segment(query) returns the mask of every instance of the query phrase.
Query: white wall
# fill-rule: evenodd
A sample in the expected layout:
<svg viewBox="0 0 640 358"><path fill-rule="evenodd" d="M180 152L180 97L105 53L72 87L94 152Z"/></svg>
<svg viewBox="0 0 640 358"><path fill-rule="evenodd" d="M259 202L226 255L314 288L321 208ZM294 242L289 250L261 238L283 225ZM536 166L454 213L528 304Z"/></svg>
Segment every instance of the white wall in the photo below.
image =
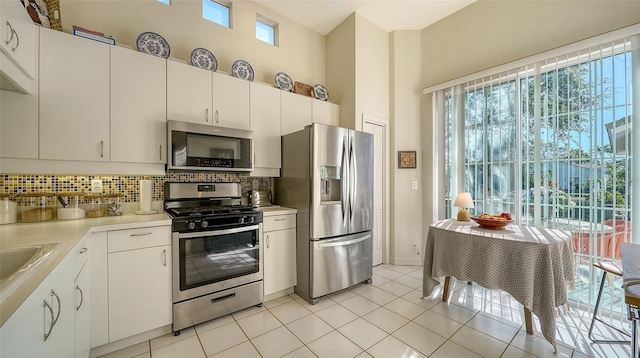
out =
<svg viewBox="0 0 640 358"><path fill-rule="evenodd" d="M506 0L479 0L442 20L422 30L422 50L423 54L422 79L424 88L433 85L539 53L640 22L640 1L610 0L542 1L522 0L518 1Z"/></svg>
<svg viewBox="0 0 640 358"><path fill-rule="evenodd" d="M480 0L422 30L422 63L421 67L422 87L427 87L507 63L640 22L640 1L609 0L589 1L534 1ZM438 188L433 173L443 180L444 168L436 166L433 156L423 156L425 190L423 204L424 221L430 221L438 217L435 206L444 197L442 187ZM432 143L434 129L431 102L431 95L423 95L422 102L423 143ZM424 224L426 233L428 222Z"/></svg>
<svg viewBox="0 0 640 358"><path fill-rule="evenodd" d="M347 127L351 123L353 127L353 118L355 118L356 88L356 39L355 12L345 20L327 35L326 40L326 75L327 89L331 88L329 95L331 101L340 104L341 125Z"/></svg>
<svg viewBox="0 0 640 358"><path fill-rule="evenodd" d="M427 155L423 149L421 139L420 101L422 88L420 79L421 61L420 44L421 36L420 31L394 31L389 35L390 61L390 119L392 131L391 136L391 154L392 162L390 166L392 173L391 177L392 224L392 263L401 264L418 265L422 264L422 259L411 251L413 242L418 243L419 250L423 251L424 246L422 230L422 192L423 188L422 173L427 172L421 162L421 156ZM398 169L398 160L397 151L417 150L417 169ZM411 181L418 181L418 190L412 190Z"/></svg>
<svg viewBox="0 0 640 358"><path fill-rule="evenodd" d="M293 80L313 85L317 83L325 84L325 37L314 31L281 15L271 11L252 1L234 1L232 6L233 20L232 29L225 28L202 18L202 3L198 0L171 0L171 7L154 0L124 0L120 1L104 0L60 0L60 11L64 30L70 33L73 25L85 27L114 36L117 43L134 47L137 36L142 32L151 31L158 33L167 40L171 48L171 57L189 62L190 53L194 48L203 47L208 49L216 56L219 65L218 71L229 72L232 64L235 60L244 59L252 65L256 76L254 80L274 84L274 75L281 71L287 73ZM255 38L255 21L257 12L279 23L279 47L274 47ZM327 86L331 94L332 88Z"/></svg>
<svg viewBox="0 0 640 358"><path fill-rule="evenodd" d="M356 44L355 53L356 61L355 66L356 72L355 89L356 93L355 114L355 124L354 128L362 131L362 115L366 114L385 119L389 118L389 40L388 33L361 15L356 12Z"/></svg>

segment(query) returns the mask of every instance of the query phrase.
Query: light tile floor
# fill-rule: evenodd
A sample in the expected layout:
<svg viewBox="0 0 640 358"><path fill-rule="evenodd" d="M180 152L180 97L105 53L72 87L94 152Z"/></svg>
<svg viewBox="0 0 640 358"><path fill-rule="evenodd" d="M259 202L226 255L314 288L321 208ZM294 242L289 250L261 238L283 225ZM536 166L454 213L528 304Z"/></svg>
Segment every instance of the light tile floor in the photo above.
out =
<svg viewBox="0 0 640 358"><path fill-rule="evenodd" d="M554 356L553 347L542 337L537 320L534 315L535 335L525 334L523 308L507 293L456 281L450 302L441 302L441 286L428 298L422 298L422 267L382 265L374 268L373 284L361 284L323 298L317 305L311 305L294 294L264 303L263 307L252 307L184 330L177 337L170 334L111 353L107 357L329 357L499 357L630 357L630 345L592 344L587 335L591 316L590 312L574 308L557 319L558 353ZM598 337L622 338L614 331L597 326Z"/></svg>

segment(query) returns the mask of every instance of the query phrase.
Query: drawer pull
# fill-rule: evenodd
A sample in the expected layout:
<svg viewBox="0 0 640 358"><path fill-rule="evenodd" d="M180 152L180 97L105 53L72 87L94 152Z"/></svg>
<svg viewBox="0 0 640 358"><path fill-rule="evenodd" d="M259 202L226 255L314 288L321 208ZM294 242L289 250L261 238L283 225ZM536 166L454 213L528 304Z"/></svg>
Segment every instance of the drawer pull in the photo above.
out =
<svg viewBox="0 0 640 358"><path fill-rule="evenodd" d="M88 251L89 250L85 247L84 247L78 252L81 254L82 254Z"/></svg>
<svg viewBox="0 0 640 358"><path fill-rule="evenodd" d="M274 221L286 221L286 218L280 218L278 219L274 219Z"/></svg>
<svg viewBox="0 0 640 358"><path fill-rule="evenodd" d="M233 293L223 296L211 299L211 302L212 304L215 303L228 299L232 298L236 296L236 293Z"/></svg>
<svg viewBox="0 0 640 358"><path fill-rule="evenodd" d="M151 235L153 233L151 232L145 232L147 233L142 233L130 234L130 237L134 237L141 236Z"/></svg>

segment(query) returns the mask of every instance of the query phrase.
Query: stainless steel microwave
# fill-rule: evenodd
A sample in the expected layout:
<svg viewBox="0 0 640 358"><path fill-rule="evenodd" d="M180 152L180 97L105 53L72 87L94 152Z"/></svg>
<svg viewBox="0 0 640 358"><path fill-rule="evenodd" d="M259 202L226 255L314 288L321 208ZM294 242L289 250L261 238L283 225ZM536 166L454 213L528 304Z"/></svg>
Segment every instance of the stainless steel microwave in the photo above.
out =
<svg viewBox="0 0 640 358"><path fill-rule="evenodd" d="M213 126L168 120L167 125L168 152L167 170L186 171L210 171L233 172L248 172L253 170L253 144L251 131L217 127Z"/></svg>

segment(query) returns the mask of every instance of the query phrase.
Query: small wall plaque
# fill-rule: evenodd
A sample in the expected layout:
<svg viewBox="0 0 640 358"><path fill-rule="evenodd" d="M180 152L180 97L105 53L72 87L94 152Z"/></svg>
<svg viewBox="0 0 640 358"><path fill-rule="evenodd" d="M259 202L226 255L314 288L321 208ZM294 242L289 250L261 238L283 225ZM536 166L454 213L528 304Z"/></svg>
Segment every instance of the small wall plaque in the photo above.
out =
<svg viewBox="0 0 640 358"><path fill-rule="evenodd" d="M411 168L416 168L416 162L417 164L416 155L416 151L398 151L398 168L400 169Z"/></svg>

